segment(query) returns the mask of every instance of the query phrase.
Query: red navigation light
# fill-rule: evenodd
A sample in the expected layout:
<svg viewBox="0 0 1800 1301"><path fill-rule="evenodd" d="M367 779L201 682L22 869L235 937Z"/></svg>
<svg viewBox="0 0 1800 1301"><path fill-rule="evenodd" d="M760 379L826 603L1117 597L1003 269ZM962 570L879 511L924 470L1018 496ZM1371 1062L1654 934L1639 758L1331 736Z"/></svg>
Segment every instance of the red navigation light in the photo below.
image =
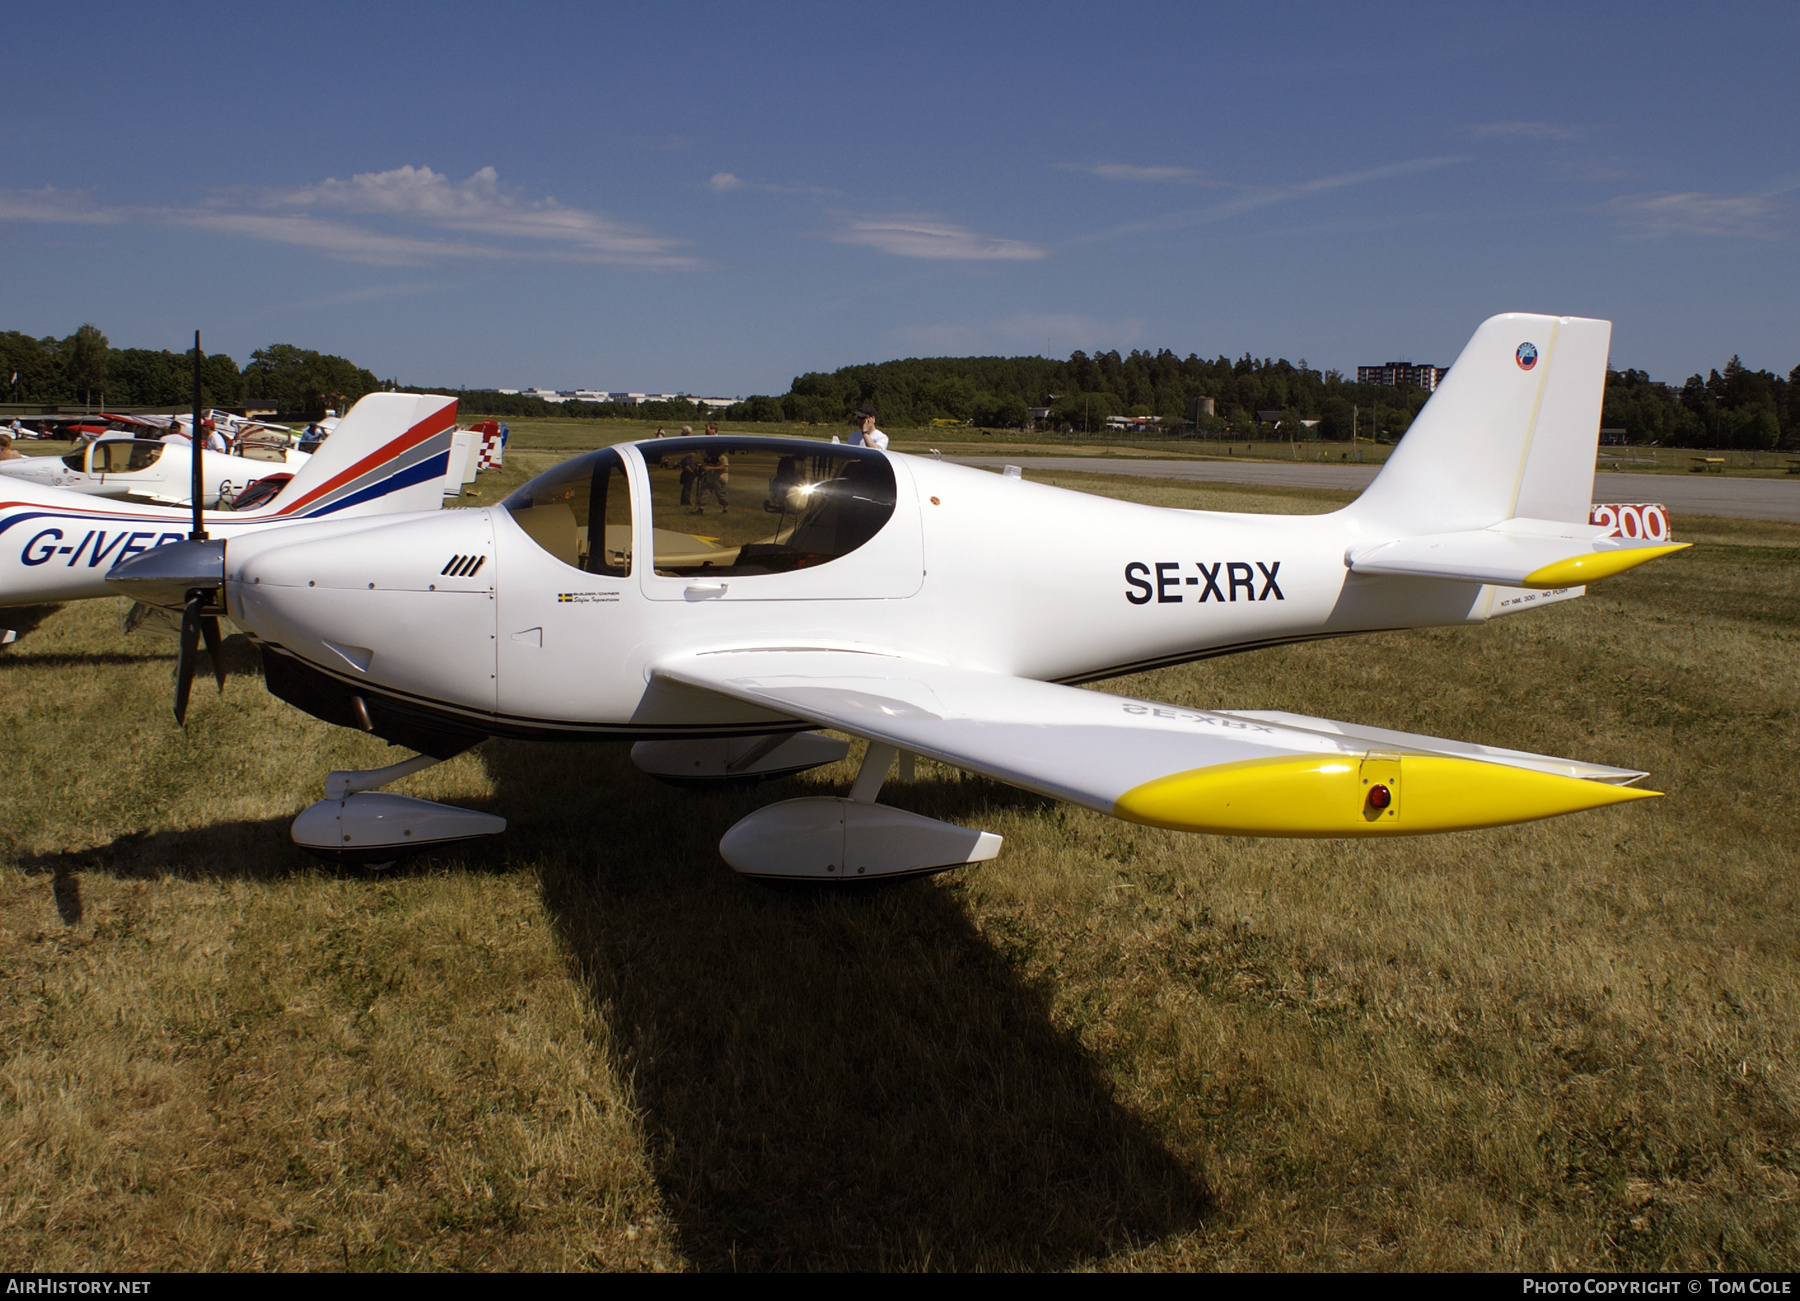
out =
<svg viewBox="0 0 1800 1301"><path fill-rule="evenodd" d="M1371 787L1368 797L1368 804L1375 810L1386 810L1392 802L1392 794L1388 786L1384 784L1377 784Z"/></svg>

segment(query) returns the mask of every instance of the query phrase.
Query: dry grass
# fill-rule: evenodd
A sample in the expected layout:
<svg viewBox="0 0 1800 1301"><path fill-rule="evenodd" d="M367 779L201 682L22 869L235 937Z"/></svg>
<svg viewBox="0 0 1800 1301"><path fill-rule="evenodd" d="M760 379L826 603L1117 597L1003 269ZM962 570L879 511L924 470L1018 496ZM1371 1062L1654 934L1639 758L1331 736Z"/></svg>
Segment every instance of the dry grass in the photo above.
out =
<svg viewBox="0 0 1800 1301"><path fill-rule="evenodd" d="M1282 649L1145 675L1114 688L1194 704L1286 708L1645 767L1670 799L1510 830L1380 844L1204 839L1121 824L932 766L884 798L1006 834L999 861L928 881L842 892L773 890L737 880L716 857L717 836L753 806L848 781L849 764L748 791L690 794L648 782L616 747L491 744L400 787L505 813L513 827L502 840L375 875L319 868L287 843L286 820L317 795L326 768L384 762L380 744L305 719L238 676L221 699L202 686L187 737L170 722L167 645L120 639L111 601L7 615L28 633L0 662L6 785L0 797L0 1232L8 1268L659 1267L1792 1268L1800 1232L1795 869L1800 527L1677 518L1677 533L1707 546L1611 581L1586 599L1493 624ZM1162 502L1232 509L1329 509L1338 496L1093 479L1095 489Z"/></svg>

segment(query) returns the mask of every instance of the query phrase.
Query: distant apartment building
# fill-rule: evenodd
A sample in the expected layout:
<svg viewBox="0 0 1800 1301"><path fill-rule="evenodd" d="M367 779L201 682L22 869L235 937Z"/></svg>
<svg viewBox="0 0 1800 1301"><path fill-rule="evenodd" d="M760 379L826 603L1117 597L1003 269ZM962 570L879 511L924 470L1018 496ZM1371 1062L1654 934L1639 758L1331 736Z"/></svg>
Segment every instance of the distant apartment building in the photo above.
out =
<svg viewBox="0 0 1800 1301"><path fill-rule="evenodd" d="M1404 361L1396 361L1377 366L1357 366L1357 383L1396 387L1403 385L1415 385L1428 392L1433 392L1449 369L1428 364L1416 364Z"/></svg>

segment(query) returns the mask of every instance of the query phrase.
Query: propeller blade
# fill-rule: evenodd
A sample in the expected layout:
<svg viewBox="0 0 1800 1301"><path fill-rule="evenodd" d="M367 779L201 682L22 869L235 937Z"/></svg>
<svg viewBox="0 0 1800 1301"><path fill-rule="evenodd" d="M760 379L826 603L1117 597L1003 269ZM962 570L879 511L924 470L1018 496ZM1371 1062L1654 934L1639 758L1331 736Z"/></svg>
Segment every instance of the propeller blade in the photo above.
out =
<svg viewBox="0 0 1800 1301"><path fill-rule="evenodd" d="M181 628L174 712L178 725L184 725L191 692L201 632L199 610L203 600L200 596L189 600L184 609Z"/></svg>
<svg viewBox="0 0 1800 1301"><path fill-rule="evenodd" d="M198 541L205 540L207 536L204 525L203 506L204 479L203 475L204 437L202 426L202 356L200 331L196 329L193 357L193 397L191 452L192 531L189 538Z"/></svg>
<svg viewBox="0 0 1800 1301"><path fill-rule="evenodd" d="M200 630L213 667L219 690L222 694L226 678L226 674L221 651L221 639L218 618L209 615L199 618ZM209 599L215 594L208 594Z"/></svg>

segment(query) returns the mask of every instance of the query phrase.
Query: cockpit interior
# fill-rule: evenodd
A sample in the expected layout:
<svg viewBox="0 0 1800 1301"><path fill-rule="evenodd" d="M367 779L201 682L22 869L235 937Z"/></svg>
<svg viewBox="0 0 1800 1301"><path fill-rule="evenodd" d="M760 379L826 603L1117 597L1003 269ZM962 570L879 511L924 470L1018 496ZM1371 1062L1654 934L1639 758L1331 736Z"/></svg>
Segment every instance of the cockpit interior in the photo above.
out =
<svg viewBox="0 0 1800 1301"><path fill-rule="evenodd" d="M101 439L60 458L71 471L100 475L141 471L153 466L165 450L165 444L159 441L132 439Z"/></svg>
<svg viewBox="0 0 1800 1301"><path fill-rule="evenodd" d="M876 535L894 514L896 495L893 468L881 453L842 445L782 439L707 436L637 444L648 471L653 573L667 577L737 577L781 574L825 564L858 549ZM575 458L528 482L501 503L539 546L569 566L588 572L628 577L633 567L633 502L623 458L610 447ZM594 522L600 521L601 546L593 548Z"/></svg>

